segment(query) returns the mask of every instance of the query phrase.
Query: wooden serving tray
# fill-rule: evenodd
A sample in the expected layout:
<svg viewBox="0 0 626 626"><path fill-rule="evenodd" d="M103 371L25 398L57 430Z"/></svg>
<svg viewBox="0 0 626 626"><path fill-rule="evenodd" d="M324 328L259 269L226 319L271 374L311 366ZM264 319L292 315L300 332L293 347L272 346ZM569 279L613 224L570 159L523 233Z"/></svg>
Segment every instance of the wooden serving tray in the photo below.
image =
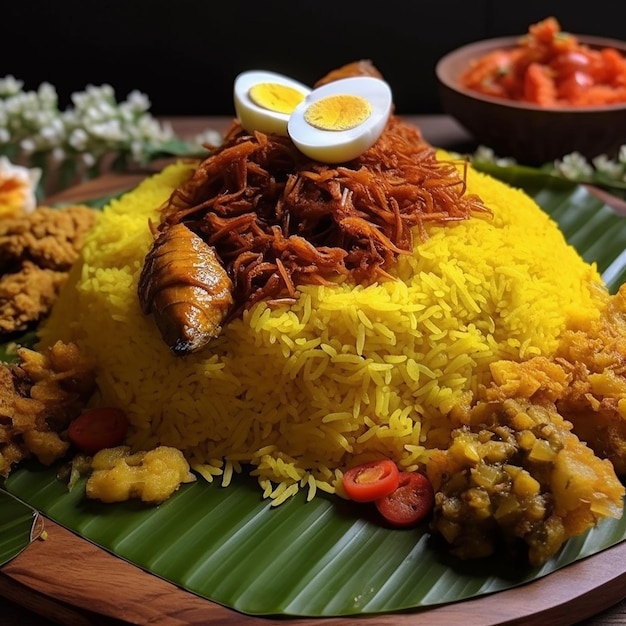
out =
<svg viewBox="0 0 626 626"><path fill-rule="evenodd" d="M307 618L279 619L247 616L190 593L123 560L42 516L46 539L36 539L19 555L0 569L0 595L15 602L48 619L62 624L85 625L139 624L156 626L192 624L231 626L343 626L359 624L371 626L446 626L457 623L467 626L493 626L507 624L549 624L553 626L570 625L603 611L626 598L626 541L593 556L581 560L531 583L515 588L474 599L409 613L342 618ZM149 172L127 175L108 175L49 198L48 203L84 201L132 188ZM626 617L626 607L619 606L615 623L623 623L619 616Z"/></svg>
<svg viewBox="0 0 626 626"><path fill-rule="evenodd" d="M244 615L190 593L113 555L44 517L46 540L36 539L17 557L0 569L0 594L51 620L75 626L125 624L160 626L188 625L223 626L351 626L361 623L370 626L448 626L453 623L468 626L492 626L510 624L565 626L596 614L626 597L626 542L573 564L526 585L474 599L410 613L341 618L274 619Z"/></svg>

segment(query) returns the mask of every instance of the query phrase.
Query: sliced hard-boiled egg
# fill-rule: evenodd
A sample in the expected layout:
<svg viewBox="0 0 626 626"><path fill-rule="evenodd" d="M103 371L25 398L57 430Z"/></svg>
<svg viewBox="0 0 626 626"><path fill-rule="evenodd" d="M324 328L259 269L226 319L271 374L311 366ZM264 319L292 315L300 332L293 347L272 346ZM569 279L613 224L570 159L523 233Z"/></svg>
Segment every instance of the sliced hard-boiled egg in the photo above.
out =
<svg viewBox="0 0 626 626"><path fill-rule="evenodd" d="M17 217L34 211L37 206L37 188L43 171L39 168L30 168L12 163L6 156L0 156L0 218Z"/></svg>
<svg viewBox="0 0 626 626"><path fill-rule="evenodd" d="M236 77L234 85L234 101L236 114L244 129L250 133L256 131L287 136L287 123L291 114L310 92L311 88L286 76L272 72L260 70L251 70L241 73Z"/></svg>
<svg viewBox="0 0 626 626"><path fill-rule="evenodd" d="M383 132L392 110L392 93L387 83L380 79L367 76L358 76L337 80L315 89L298 105L289 118L288 127L289 136L300 151L310 158L327 163L338 163L351 160L359 156L374 144Z"/></svg>

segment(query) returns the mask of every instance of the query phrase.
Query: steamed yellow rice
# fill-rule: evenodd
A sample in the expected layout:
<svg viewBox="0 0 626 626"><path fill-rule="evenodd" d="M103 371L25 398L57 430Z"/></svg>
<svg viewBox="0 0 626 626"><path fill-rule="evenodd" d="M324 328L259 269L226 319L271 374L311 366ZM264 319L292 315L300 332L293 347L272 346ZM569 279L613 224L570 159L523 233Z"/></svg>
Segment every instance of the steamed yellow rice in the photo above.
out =
<svg viewBox="0 0 626 626"><path fill-rule="evenodd" d="M263 301L229 324L205 352L181 358L172 355L162 340L152 318L141 314L137 294L138 277L152 239L147 222L158 221L158 207L191 172L194 165L180 163L169 167L105 208L49 320L41 330L42 346L72 340L96 361L99 392L93 404L121 406L128 414L132 427L128 442L136 449L150 449L162 444L182 449L195 469L210 481L217 475L225 485L244 464L251 464L264 493L277 504L304 487L312 498L318 488L333 493L342 467L383 455L394 459L402 469L413 470L426 460L429 448L447 445L449 410L490 379L489 364L498 359L520 360L553 353L565 328L584 328L599 315L606 299L597 268L583 261L550 218L527 195L485 175L469 170L468 191L480 195L495 215L430 228L428 241L418 241L413 255L404 255L393 271L398 280L365 286L300 287L296 304L272 309Z"/></svg>

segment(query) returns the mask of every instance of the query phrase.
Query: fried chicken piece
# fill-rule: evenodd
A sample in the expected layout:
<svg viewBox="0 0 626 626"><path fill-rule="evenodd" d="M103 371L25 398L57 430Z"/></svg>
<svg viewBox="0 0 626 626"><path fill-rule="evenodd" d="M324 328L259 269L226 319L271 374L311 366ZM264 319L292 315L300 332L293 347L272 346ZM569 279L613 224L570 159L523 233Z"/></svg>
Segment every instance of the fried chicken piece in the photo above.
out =
<svg viewBox="0 0 626 626"><path fill-rule="evenodd" d="M58 209L41 207L29 214L0 221L0 335L27 330L29 326L36 323L48 314L64 282L83 245L85 237L97 218L99 212L86 206L76 205Z"/></svg>
<svg viewBox="0 0 626 626"><path fill-rule="evenodd" d="M67 271L75 261L82 246L86 235L95 223L99 212L87 206L76 205L57 209L46 207L40 207L31 213L20 217L0 221L0 273L14 271L22 266L23 262L28 260L42 268Z"/></svg>
<svg viewBox="0 0 626 626"><path fill-rule="evenodd" d="M58 342L42 353L25 348L18 349L19 360L16 364L0 366L0 476L7 477L13 466L21 460L34 456L45 466L64 456L70 446L63 434L70 421L78 415L95 389L95 376L92 362L80 354L75 344Z"/></svg>
<svg viewBox="0 0 626 626"><path fill-rule="evenodd" d="M0 276L0 334L9 334L14 332L26 330L31 324L39 321L47 315L56 299L62 286L66 282L68 273L46 268L41 268L29 261L24 261L21 271Z"/></svg>

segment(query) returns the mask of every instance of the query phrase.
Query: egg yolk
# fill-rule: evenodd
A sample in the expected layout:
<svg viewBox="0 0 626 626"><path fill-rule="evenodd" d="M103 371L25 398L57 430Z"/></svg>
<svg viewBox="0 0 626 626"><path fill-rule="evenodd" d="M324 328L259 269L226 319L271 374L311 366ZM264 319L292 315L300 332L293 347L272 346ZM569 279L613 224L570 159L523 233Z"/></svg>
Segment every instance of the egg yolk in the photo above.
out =
<svg viewBox="0 0 626 626"><path fill-rule="evenodd" d="M318 100L311 104L304 113L304 118L306 122L317 129L329 131L343 131L358 127L371 115L372 111L370 104L366 99L359 96L347 94L338 94Z"/></svg>
<svg viewBox="0 0 626 626"><path fill-rule="evenodd" d="M275 83L259 83L252 86L248 92L251 100L257 105L266 109L279 113L290 114L304 98L304 94L297 90L288 86Z"/></svg>

